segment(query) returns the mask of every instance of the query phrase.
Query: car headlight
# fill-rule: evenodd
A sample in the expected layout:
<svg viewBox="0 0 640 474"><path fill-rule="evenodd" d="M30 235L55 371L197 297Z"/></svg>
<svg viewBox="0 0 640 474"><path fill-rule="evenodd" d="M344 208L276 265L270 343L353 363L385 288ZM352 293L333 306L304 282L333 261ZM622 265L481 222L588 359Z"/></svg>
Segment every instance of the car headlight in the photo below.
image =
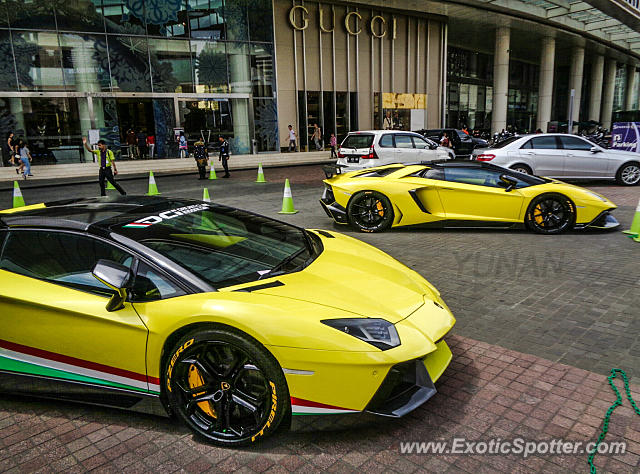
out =
<svg viewBox="0 0 640 474"><path fill-rule="evenodd" d="M607 199L600 195L596 193L586 190L585 189L585 193L603 202L606 202L607 200Z"/></svg>
<svg viewBox="0 0 640 474"><path fill-rule="evenodd" d="M400 345L400 339L395 326L391 323L383 319L369 318L358 318L356 319L333 319L321 320L322 323L366 342L382 350L390 349Z"/></svg>

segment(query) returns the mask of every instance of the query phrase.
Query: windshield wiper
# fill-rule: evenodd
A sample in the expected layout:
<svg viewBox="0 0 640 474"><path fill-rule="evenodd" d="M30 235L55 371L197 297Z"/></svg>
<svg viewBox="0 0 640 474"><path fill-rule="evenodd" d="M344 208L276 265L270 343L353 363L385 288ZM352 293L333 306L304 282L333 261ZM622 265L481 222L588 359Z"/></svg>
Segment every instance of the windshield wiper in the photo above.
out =
<svg viewBox="0 0 640 474"><path fill-rule="evenodd" d="M299 250L288 256L278 263L267 272L260 275L259 280L267 276L273 276L276 274L282 273L280 270L304 252L309 250L307 246Z"/></svg>

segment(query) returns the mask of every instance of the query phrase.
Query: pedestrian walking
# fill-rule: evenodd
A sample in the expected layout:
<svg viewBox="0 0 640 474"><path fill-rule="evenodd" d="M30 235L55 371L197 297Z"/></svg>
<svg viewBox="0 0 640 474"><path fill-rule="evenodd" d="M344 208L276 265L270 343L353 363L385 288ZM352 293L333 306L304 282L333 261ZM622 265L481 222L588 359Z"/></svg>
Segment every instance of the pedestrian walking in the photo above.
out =
<svg viewBox="0 0 640 474"><path fill-rule="evenodd" d="M147 146L149 151L149 158L152 159L154 158L155 146L155 136L151 134L149 134L146 139Z"/></svg>
<svg viewBox="0 0 640 474"><path fill-rule="evenodd" d="M333 158L337 158L336 148L337 146L337 139L334 133L331 133L330 140L331 153L330 157Z"/></svg>
<svg viewBox="0 0 640 474"><path fill-rule="evenodd" d="M183 131L180 132L179 141L179 148L180 158L184 158L188 157L188 144L187 140Z"/></svg>
<svg viewBox="0 0 640 474"><path fill-rule="evenodd" d="M208 151L204 143L200 138L194 144L193 154L196 161L200 180L206 179L206 169L208 162Z"/></svg>
<svg viewBox="0 0 640 474"><path fill-rule="evenodd" d="M138 153L138 141L136 137L136 132L131 127L127 132L125 139L127 143L127 153L131 160L136 160Z"/></svg>
<svg viewBox="0 0 640 474"><path fill-rule="evenodd" d="M296 133L293 129L292 125L288 125L289 135L289 144L288 151L291 152L291 151L295 152L297 147L296 146L297 138Z"/></svg>
<svg viewBox="0 0 640 474"><path fill-rule="evenodd" d="M137 140L138 154L139 158L144 159L147 157L147 146L146 142L147 138L145 131L141 129L137 134L136 136Z"/></svg>
<svg viewBox="0 0 640 474"><path fill-rule="evenodd" d="M6 150L7 158L8 163L15 166L16 165L15 152L16 142L14 132L11 130L7 136Z"/></svg>
<svg viewBox="0 0 640 474"><path fill-rule="evenodd" d="M100 168L99 169L99 181L101 196L106 196L106 181L112 184L117 191L122 195L126 195L126 193L122 187L116 182L115 177L118 173L115 161L115 157L113 151L107 148L105 140L98 140L98 150L92 150L88 145L86 136L82 138L85 149L93 154L97 155Z"/></svg>
<svg viewBox="0 0 640 474"><path fill-rule="evenodd" d="M32 159L31 155L26 143L21 139L18 144L18 151L20 162L19 172L22 172L22 177L26 180L28 176L34 176L31 173L30 162L31 164Z"/></svg>
<svg viewBox="0 0 640 474"><path fill-rule="evenodd" d="M221 161L225 172L224 178L229 178L230 176L228 166L228 161L230 156L229 151L229 143L224 137L220 136L219 139L220 144L220 148L219 161Z"/></svg>
<svg viewBox="0 0 640 474"><path fill-rule="evenodd" d="M315 143L316 150L318 151L322 150L321 140L322 138L322 131L316 122L314 126L314 130L312 135L311 136L312 141Z"/></svg>

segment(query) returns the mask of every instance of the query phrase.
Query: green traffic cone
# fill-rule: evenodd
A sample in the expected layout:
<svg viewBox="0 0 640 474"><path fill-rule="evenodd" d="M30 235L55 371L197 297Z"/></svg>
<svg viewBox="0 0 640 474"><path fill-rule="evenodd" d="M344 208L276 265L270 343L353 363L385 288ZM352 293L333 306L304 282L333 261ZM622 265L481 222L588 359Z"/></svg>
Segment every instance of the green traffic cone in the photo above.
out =
<svg viewBox="0 0 640 474"><path fill-rule="evenodd" d="M298 212L294 207L291 190L288 178L285 181L284 193L283 198L282 209L278 212L281 214L294 214Z"/></svg>
<svg viewBox="0 0 640 474"><path fill-rule="evenodd" d="M260 162L259 164L258 173L256 181L256 183L265 183L266 181L263 170L262 164Z"/></svg>
<svg viewBox="0 0 640 474"><path fill-rule="evenodd" d="M147 195L151 196L155 195L159 195L160 193L158 190L154 177L153 173L154 172L150 171L149 178L148 192Z"/></svg>
<svg viewBox="0 0 640 474"><path fill-rule="evenodd" d="M639 201L630 229L622 232L628 234L637 241L640 241L640 201Z"/></svg>
<svg viewBox="0 0 640 474"><path fill-rule="evenodd" d="M203 190L203 196L202 201L206 202L210 202L211 201L209 193L208 188L205 187Z"/></svg>
<svg viewBox="0 0 640 474"><path fill-rule="evenodd" d="M109 180L107 180L106 190L114 190L117 189L113 186Z"/></svg>
<svg viewBox="0 0 640 474"><path fill-rule="evenodd" d="M21 191L17 181L14 181L13 200L13 208L21 207L25 207L25 202Z"/></svg>
<svg viewBox="0 0 640 474"><path fill-rule="evenodd" d="M212 164L210 168L210 171L209 180L215 180L217 179L215 171L213 164Z"/></svg>

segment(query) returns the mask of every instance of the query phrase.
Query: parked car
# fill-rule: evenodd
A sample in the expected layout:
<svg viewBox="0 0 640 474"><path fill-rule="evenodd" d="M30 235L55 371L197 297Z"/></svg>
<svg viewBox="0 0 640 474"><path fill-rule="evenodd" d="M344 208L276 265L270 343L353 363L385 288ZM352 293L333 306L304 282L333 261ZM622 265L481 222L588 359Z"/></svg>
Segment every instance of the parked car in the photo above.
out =
<svg viewBox="0 0 640 474"><path fill-rule="evenodd" d="M442 128L440 129L430 129L420 130L417 132L424 136L424 137L439 143L445 131L451 142L454 153L456 157L470 156L476 145L472 137L461 130L450 128Z"/></svg>
<svg viewBox="0 0 640 474"><path fill-rule="evenodd" d="M568 134L535 134L537 135L514 136L487 148L475 150L472 159L480 161L490 161L494 164L510 168L525 173L565 179L614 179L621 185L638 185L640 181L640 153L622 151L603 148L582 137Z"/></svg>
<svg viewBox="0 0 640 474"><path fill-rule="evenodd" d="M417 133L411 132L388 130L376 130L374 131L366 131L350 132L340 145L337 163L346 171L352 171L394 163L403 163L403 164L454 158L453 151L444 147L440 147L437 143L423 137Z"/></svg>

